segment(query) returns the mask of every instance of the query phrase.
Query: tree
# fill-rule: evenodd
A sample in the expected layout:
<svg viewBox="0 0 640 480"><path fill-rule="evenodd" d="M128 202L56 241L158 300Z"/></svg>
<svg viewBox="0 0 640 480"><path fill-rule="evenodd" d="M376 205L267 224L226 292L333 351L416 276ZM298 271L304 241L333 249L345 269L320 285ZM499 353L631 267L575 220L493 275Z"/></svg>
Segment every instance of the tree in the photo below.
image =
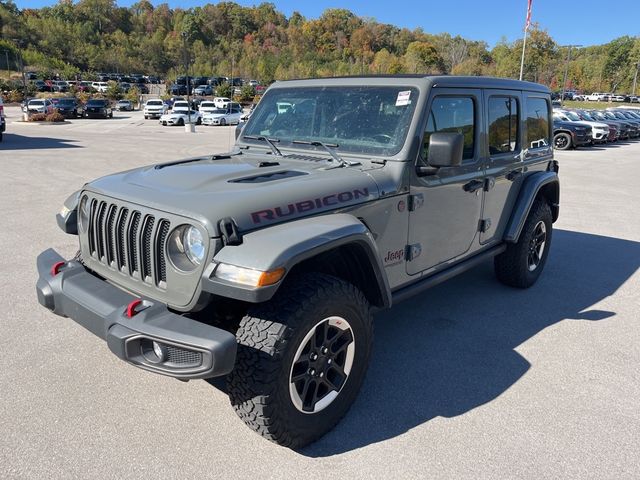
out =
<svg viewBox="0 0 640 480"><path fill-rule="evenodd" d="M216 88L216 96L223 97L231 98L233 94L233 88L228 82L224 82Z"/></svg>
<svg viewBox="0 0 640 480"><path fill-rule="evenodd" d="M436 49L432 44L427 42L415 41L408 45L404 58L406 70L411 73L439 73L444 71L444 63L442 58L438 53Z"/></svg>

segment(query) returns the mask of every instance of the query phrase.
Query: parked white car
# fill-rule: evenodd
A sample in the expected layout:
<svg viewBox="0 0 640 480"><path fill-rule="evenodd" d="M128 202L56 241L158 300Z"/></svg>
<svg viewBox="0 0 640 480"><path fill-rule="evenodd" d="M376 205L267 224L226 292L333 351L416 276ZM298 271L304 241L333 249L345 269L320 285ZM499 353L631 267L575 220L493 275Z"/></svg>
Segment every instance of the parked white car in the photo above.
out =
<svg viewBox="0 0 640 480"><path fill-rule="evenodd" d="M202 115L200 112L193 110L179 110L178 112L174 111L165 114L160 117L159 122L160 124L165 126L182 125L188 124L190 123L198 125L202 124Z"/></svg>
<svg viewBox="0 0 640 480"><path fill-rule="evenodd" d="M242 109L236 108L230 108L224 109L217 109L210 113L205 114L202 119L202 123L205 125L232 125L240 123L241 118L242 114Z"/></svg>
<svg viewBox="0 0 640 480"><path fill-rule="evenodd" d="M108 88L108 83L106 82L92 82L91 84L92 88L101 93L106 93L106 92Z"/></svg>
<svg viewBox="0 0 640 480"><path fill-rule="evenodd" d="M232 100L227 97L214 97L213 102L217 108L226 108L228 103L232 102L230 101Z"/></svg>
<svg viewBox="0 0 640 480"><path fill-rule="evenodd" d="M563 110L554 110L553 114L553 118L562 121L572 122L591 127L592 129L592 138L594 142L600 142L604 143L608 140L609 132L609 127L606 123L588 121L582 120L575 112Z"/></svg>
<svg viewBox="0 0 640 480"><path fill-rule="evenodd" d="M199 106L199 111L204 115L212 112L218 108L213 101L211 101L205 100L207 101L202 101Z"/></svg>
<svg viewBox="0 0 640 480"><path fill-rule="evenodd" d="M625 100L625 96L623 95L614 95L611 97L611 101L614 102L624 102Z"/></svg>
<svg viewBox="0 0 640 480"><path fill-rule="evenodd" d="M175 112L185 111L188 112L189 110L189 102L182 100L178 101L173 102L172 111Z"/></svg>
<svg viewBox="0 0 640 480"><path fill-rule="evenodd" d="M53 112L54 108L53 103L48 99L33 99L28 102L27 107L27 112L30 114L39 113L43 113L48 114Z"/></svg>
<svg viewBox="0 0 640 480"><path fill-rule="evenodd" d="M167 113L169 107L160 99L148 99L144 106L144 119L154 118L158 118Z"/></svg>

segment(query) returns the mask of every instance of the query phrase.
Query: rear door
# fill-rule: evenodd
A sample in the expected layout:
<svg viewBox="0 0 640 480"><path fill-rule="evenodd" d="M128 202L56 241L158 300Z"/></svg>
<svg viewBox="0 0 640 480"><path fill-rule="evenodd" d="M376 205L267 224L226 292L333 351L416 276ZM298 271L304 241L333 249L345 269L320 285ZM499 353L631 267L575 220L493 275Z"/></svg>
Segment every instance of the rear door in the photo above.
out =
<svg viewBox="0 0 640 480"><path fill-rule="evenodd" d="M418 177L414 171L411 185L411 201L409 219L409 260L406 264L408 274L416 274L454 259L466 253L476 241L482 204L482 188L484 177L481 155L481 123L482 97L480 89L446 89L434 88L427 106L429 114L423 138L419 162L425 162L430 134L437 132L459 132L465 139L462 165L455 167L440 168L435 175Z"/></svg>
<svg viewBox="0 0 640 480"><path fill-rule="evenodd" d="M522 139L523 122L522 117L522 97L520 91L486 89L484 93L485 119L487 127L487 144L485 153L486 189L482 219L480 226L480 240L483 244L501 239L520 188L524 174Z"/></svg>

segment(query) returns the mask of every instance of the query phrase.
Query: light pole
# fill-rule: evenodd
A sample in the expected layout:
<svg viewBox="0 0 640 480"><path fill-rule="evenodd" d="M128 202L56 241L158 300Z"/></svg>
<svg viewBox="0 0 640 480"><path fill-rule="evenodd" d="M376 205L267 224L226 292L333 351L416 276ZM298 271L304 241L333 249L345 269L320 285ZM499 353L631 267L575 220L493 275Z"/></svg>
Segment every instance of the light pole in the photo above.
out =
<svg viewBox="0 0 640 480"><path fill-rule="evenodd" d="M185 77L185 81L187 96L188 109L187 113L188 119L188 125L185 125L185 131L190 133L196 131L191 121L191 111L190 92L191 80L189 76L189 56L187 46L187 41L188 33L184 30L181 34L183 40L183 49L184 61Z"/></svg>
<svg viewBox="0 0 640 480"><path fill-rule="evenodd" d="M638 71L640 68L640 62L637 62L634 76L632 91L632 96L635 96L636 88L637 83Z"/></svg>
<svg viewBox="0 0 640 480"><path fill-rule="evenodd" d="M582 46L583 45L567 45L568 51L563 80L561 98L560 100L561 106L563 105L565 92L568 73L569 65L571 57L571 50L573 47L578 48Z"/></svg>

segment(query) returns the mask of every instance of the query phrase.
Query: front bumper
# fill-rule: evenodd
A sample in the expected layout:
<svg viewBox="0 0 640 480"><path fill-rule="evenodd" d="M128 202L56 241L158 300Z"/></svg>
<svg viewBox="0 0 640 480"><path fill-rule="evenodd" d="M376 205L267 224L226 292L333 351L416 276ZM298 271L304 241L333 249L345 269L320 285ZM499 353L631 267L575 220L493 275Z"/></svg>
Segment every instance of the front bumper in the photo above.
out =
<svg viewBox="0 0 640 480"><path fill-rule="evenodd" d="M574 146L582 146L590 144L592 141L592 134L590 133L585 133L579 132L581 133L572 132L573 142Z"/></svg>
<svg viewBox="0 0 640 480"><path fill-rule="evenodd" d="M607 130L595 130L594 128L593 133L593 140L596 141L606 141L609 135L609 131Z"/></svg>
<svg viewBox="0 0 640 480"><path fill-rule="evenodd" d="M64 261L56 251L49 249L39 255L37 261L39 277L36 288L39 303L59 316L70 318L107 342L108 347L116 356L133 365L146 370L184 380L222 376L231 372L234 366L237 346L235 336L226 331L172 312L165 305L144 299L129 318L127 309L138 298L93 275L78 261L65 262L55 275L51 266ZM160 358L153 350L153 342L159 343L162 353Z"/></svg>

